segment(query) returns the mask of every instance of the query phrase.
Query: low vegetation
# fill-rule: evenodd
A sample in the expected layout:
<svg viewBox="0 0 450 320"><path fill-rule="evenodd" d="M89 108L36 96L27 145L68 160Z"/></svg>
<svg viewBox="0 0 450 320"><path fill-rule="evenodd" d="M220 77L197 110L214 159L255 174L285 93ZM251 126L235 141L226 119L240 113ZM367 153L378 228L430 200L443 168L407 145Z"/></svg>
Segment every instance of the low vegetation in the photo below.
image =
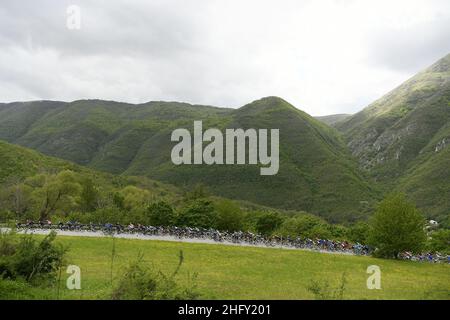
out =
<svg viewBox="0 0 450 320"><path fill-rule="evenodd" d="M10 232L0 232L0 277L13 280L22 279L30 283L37 281L50 279L54 277L57 271L63 264L63 260L65 253L65 249L60 246L54 244L56 233L51 233L39 241L34 237L30 235L18 236L12 231Z"/></svg>
<svg viewBox="0 0 450 320"><path fill-rule="evenodd" d="M175 281L184 261L183 252L180 251L178 264L175 270L169 274L163 271L157 271L145 264L144 257L141 253L138 258L127 266L120 277L116 286L113 290L111 297L114 300L191 300L199 298L200 294L196 288L196 274L188 278L187 286L182 286Z"/></svg>
<svg viewBox="0 0 450 320"><path fill-rule="evenodd" d="M56 233L52 232L48 236L20 235L12 231L0 232L0 300L7 299L59 299L63 284L61 278L64 268L67 264L67 258L69 245L64 245L60 242L56 243ZM150 300L195 299L199 298L200 294L196 286L196 274L188 275L187 284L181 284L177 278L179 272L184 262L183 252L180 250L178 263L171 273L155 269L146 262L142 253L138 254L136 260L131 263L118 275L115 282L111 283L110 294L100 298L118 300ZM114 245L111 253L114 258L116 254ZM110 267L112 272L114 259L113 259Z"/></svg>
<svg viewBox="0 0 450 320"><path fill-rule="evenodd" d="M449 266L444 264L417 263L404 261L357 256L352 256L293 250L227 246L218 244L200 244L122 239L115 239L115 255L111 281L111 251L113 238L91 238L58 236L55 242L71 249L66 254L67 261L81 268L81 290L70 290L66 288L65 283L68 276L63 269L60 283L59 299L111 299L115 292L122 299L142 297L150 299L156 297L138 288L151 288L152 279L160 280L159 271L170 277L176 270L180 260L180 250L183 251L184 261L175 278L177 284L174 297L190 288L204 299L339 299L415 299L448 299L450 277ZM1 293L11 299L25 297L31 299L57 299L57 285L47 288L24 286L22 282L0 281ZM378 265L381 271L381 290L367 290L366 282L370 274L366 273L367 266ZM131 272L137 280L127 281L124 276ZM141 253L145 254L136 267L135 262ZM125 293L119 288L129 288Z"/></svg>
<svg viewBox="0 0 450 320"><path fill-rule="evenodd" d="M0 299L26 299L33 298L35 293L40 298L47 297L46 292L50 287L55 285L57 278L57 272L61 269L65 262L66 248L59 243L55 243L56 234L52 233L45 237L37 238L30 235L25 235L19 236L13 231L4 232L0 230Z"/></svg>
<svg viewBox="0 0 450 320"><path fill-rule="evenodd" d="M65 169L58 172L40 172L23 179L16 178L6 182L0 190L0 219L4 222L34 220L45 221L50 220L55 224L59 222L75 221L86 224L97 223L137 224L159 226L182 226L217 229L223 231L247 231L268 236L277 235L288 237L317 238L370 244L378 249L376 253L384 257L397 257L399 253L406 251L417 252L423 249L434 251L439 248L443 252L447 252L449 246L441 229L430 230L429 235L437 234L426 244L424 229L425 220L413 204L400 194L388 198L379 204L377 211L370 221L344 225L329 223L322 218L305 212L279 211L268 208L253 208L244 206L237 202L212 196L204 186L198 185L183 194L166 192L163 185L149 183L144 180L120 178L116 180L100 179L94 180L90 172Z"/></svg>

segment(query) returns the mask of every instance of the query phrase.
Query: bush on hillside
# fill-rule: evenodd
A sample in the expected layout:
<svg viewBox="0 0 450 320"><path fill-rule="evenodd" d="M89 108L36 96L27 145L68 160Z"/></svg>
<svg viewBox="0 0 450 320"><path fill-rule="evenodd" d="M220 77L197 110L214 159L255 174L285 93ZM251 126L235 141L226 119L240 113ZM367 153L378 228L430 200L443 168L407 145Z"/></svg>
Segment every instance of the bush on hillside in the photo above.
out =
<svg viewBox="0 0 450 320"><path fill-rule="evenodd" d="M441 229L435 231L431 233L430 237L431 237L428 243L428 249L433 252L439 252L445 254L450 254L450 230L448 229Z"/></svg>
<svg viewBox="0 0 450 320"><path fill-rule="evenodd" d="M255 225L256 232L257 232L264 235L270 235L277 229L278 229L283 222L283 218L279 213L275 212L263 212L257 217Z"/></svg>
<svg viewBox="0 0 450 320"><path fill-rule="evenodd" d="M51 299L51 291L49 291L44 287L34 287L29 283L22 279L18 279L14 280L4 279L0 278L0 300L25 300L40 299L38 300L47 299Z"/></svg>
<svg viewBox="0 0 450 320"><path fill-rule="evenodd" d="M217 213L217 226L216 224L218 230L230 231L230 232L243 230L244 226L244 216L242 211L238 205L232 201L228 200L220 200L215 203L215 209Z"/></svg>
<svg viewBox="0 0 450 320"><path fill-rule="evenodd" d="M326 221L316 216L308 214L300 214L285 220L283 224L280 226L279 233L284 236L296 237L309 238L331 238L331 233L329 227Z"/></svg>
<svg viewBox="0 0 450 320"><path fill-rule="evenodd" d="M360 243L365 244L369 241L367 241L370 229L370 227L368 223L364 222L358 222L348 228L347 236L348 240L354 243Z"/></svg>
<svg viewBox="0 0 450 320"><path fill-rule="evenodd" d="M216 212L212 201L205 199L199 199L193 201L185 208L180 211L176 219L176 225L179 226L195 227L202 228L216 228L216 222L217 212Z"/></svg>
<svg viewBox="0 0 450 320"><path fill-rule="evenodd" d="M146 223L155 226L170 226L174 224L175 220L175 212L171 205L164 201L159 201L153 203L149 205L145 212L146 218Z"/></svg>

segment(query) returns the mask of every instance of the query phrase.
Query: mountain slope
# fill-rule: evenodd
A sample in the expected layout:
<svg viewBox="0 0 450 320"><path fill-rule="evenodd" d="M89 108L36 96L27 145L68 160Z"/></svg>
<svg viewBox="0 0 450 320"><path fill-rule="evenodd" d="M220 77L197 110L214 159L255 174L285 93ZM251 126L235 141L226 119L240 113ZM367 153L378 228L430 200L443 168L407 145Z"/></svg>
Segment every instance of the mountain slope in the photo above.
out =
<svg viewBox="0 0 450 320"><path fill-rule="evenodd" d="M3 184L11 182L15 183L29 177L42 173L57 173L67 169L77 174L81 178L88 178L95 182L95 186L100 186L106 190L117 190L126 186L131 185L138 186L151 192L155 195L164 195L165 198L176 199L181 197L181 191L175 187L141 177L137 177L115 176L111 174L103 172L99 172L76 164L68 161L44 155L36 151L16 145L10 144L0 140L0 190Z"/></svg>
<svg viewBox="0 0 450 320"><path fill-rule="evenodd" d="M318 120L330 126L334 126L341 122L342 122L351 117L351 114L333 114L335 115L320 116L314 117Z"/></svg>
<svg viewBox="0 0 450 320"><path fill-rule="evenodd" d="M361 175L346 149L345 145L337 132L308 115L298 110L280 98L271 97L256 101L236 110L176 103L154 102L138 105L96 100L81 100L51 108L43 102L37 103L35 113L40 115L27 123L20 133L13 135L0 131L0 138L35 149L47 154L69 160L97 169L117 174L142 175L179 186L186 187L203 182L214 194L235 199L246 200L265 205L287 209L304 210L321 215L332 221L354 220L367 214L368 209L377 197L377 192ZM203 120L203 127L230 128L280 128L280 172L274 176L261 176L257 165L174 166L170 159L171 148L176 144L170 141L170 133L177 128L192 128L193 120ZM16 113L16 107L3 105L0 112L15 119L28 116L23 113ZM0 127L10 125L8 118L0 118Z"/></svg>
<svg viewBox="0 0 450 320"><path fill-rule="evenodd" d="M353 154L359 159L360 165L389 190L395 189L407 192L411 197L425 212L429 216L446 216L450 211L450 203L445 199L450 199L450 172L448 147L450 142L450 54L421 72L363 110L336 126L344 135Z"/></svg>
<svg viewBox="0 0 450 320"><path fill-rule="evenodd" d="M48 101L33 103L18 103L1 107L0 115L4 115L0 121L0 139L32 148L49 155L73 161L79 164L87 165L94 161L99 164L97 169L105 169L112 172L117 172L124 168L137 151L135 139L136 135L143 139L150 137L169 123L204 115L226 112L228 110L217 108L176 103L153 102L146 104L134 105L109 101L91 100L81 100L70 103L58 103L58 108L52 107L56 103ZM106 145L110 146L115 144L114 140L119 140L118 144L123 144L124 137L127 151L114 148L112 150L102 148ZM94 159L100 149L107 160ZM10 134L10 127L18 128L18 133L13 135ZM39 115L39 117L31 117L30 113Z"/></svg>
<svg viewBox="0 0 450 320"><path fill-rule="evenodd" d="M392 180L399 176L410 167L411 163L421 152L433 138L450 120L450 54L431 67L418 74L388 94L342 123L338 124L337 128L344 133L352 153L360 159L360 163L364 168L369 169L381 180Z"/></svg>
<svg viewBox="0 0 450 320"><path fill-rule="evenodd" d="M445 221L450 215L450 122L443 128L442 128L421 152L412 164L410 169L396 182L396 189L407 193L424 212L425 215L438 221Z"/></svg>
<svg viewBox="0 0 450 320"><path fill-rule="evenodd" d="M254 102L232 112L230 121L219 126L219 128L257 128L280 129L280 170L276 176L260 176L259 166L241 165L229 166L225 165L203 166L188 165L180 166L173 165L170 160L170 151L174 144L169 144L171 130L162 131L147 142L125 173L130 174L145 174L151 177L177 185L192 185L199 182L205 184L215 193L225 197L250 201L280 208L303 210L321 215L332 221L353 220L366 214L368 204L373 202L375 191L356 170L356 165L346 151L344 145L336 132L279 98L269 97ZM193 128L191 123L187 128Z"/></svg>
<svg viewBox="0 0 450 320"><path fill-rule="evenodd" d="M22 179L35 174L41 171L72 170L76 168L76 165L60 159L45 156L35 151L1 141L0 142L0 184L12 177Z"/></svg>

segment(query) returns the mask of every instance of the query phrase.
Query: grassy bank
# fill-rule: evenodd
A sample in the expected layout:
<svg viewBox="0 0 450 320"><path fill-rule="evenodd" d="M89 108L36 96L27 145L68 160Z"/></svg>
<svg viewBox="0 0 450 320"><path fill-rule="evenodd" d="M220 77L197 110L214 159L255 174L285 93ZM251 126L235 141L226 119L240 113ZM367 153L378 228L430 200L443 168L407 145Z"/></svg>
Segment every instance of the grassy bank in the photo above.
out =
<svg viewBox="0 0 450 320"><path fill-rule="evenodd" d="M125 266L137 257L140 252L144 254L145 262L165 271L175 270L178 260L179 249L184 251L185 262L178 277L180 281L185 281L189 274L198 273L198 286L204 298L221 299L314 299L314 294L308 289L313 281L327 282L331 289L339 287L344 272L346 280L344 299L450 299L450 266L380 259L292 250L240 247L229 246L121 239L115 239L115 254L112 272L113 282L117 282L118 276ZM68 274L62 273L59 297L63 299L106 299L111 293L111 257L113 240L109 238L96 238L66 237L60 236L57 241L69 247L68 263L78 265L81 269L81 290L69 290L64 287ZM366 285L367 275L366 270L369 265L378 265L381 269L381 290L367 290ZM57 286L47 289L34 289L26 294L32 298L57 298Z"/></svg>

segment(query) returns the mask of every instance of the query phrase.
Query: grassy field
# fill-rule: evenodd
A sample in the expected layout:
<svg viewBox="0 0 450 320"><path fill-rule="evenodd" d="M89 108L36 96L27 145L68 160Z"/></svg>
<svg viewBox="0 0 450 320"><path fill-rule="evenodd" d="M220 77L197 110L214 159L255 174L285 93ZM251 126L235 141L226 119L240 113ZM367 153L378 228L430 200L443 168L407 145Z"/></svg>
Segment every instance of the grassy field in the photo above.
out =
<svg viewBox="0 0 450 320"><path fill-rule="evenodd" d="M178 261L179 249L184 251L185 262L178 276L180 281L185 281L188 277L188 273L198 272L197 282L204 298L213 299L314 299L314 295L307 289L313 281L329 282L330 288L337 288L345 271L347 283L345 288L344 299L450 299L450 266L400 261L394 261L363 257L319 253L306 251L199 244L121 239L115 239L116 256L113 271L113 281L117 281L118 275L128 263L136 258L141 251L144 255L145 262L165 271L174 270ZM81 269L81 290L67 290L64 285L68 274L62 273L60 299L106 299L111 291L111 257L113 240L109 238L96 238L64 237L60 236L57 241L69 247L69 263L78 265ZM381 269L381 290L367 290L366 285L366 268L370 265L378 265ZM56 288L45 291L46 296L53 299L57 297Z"/></svg>

